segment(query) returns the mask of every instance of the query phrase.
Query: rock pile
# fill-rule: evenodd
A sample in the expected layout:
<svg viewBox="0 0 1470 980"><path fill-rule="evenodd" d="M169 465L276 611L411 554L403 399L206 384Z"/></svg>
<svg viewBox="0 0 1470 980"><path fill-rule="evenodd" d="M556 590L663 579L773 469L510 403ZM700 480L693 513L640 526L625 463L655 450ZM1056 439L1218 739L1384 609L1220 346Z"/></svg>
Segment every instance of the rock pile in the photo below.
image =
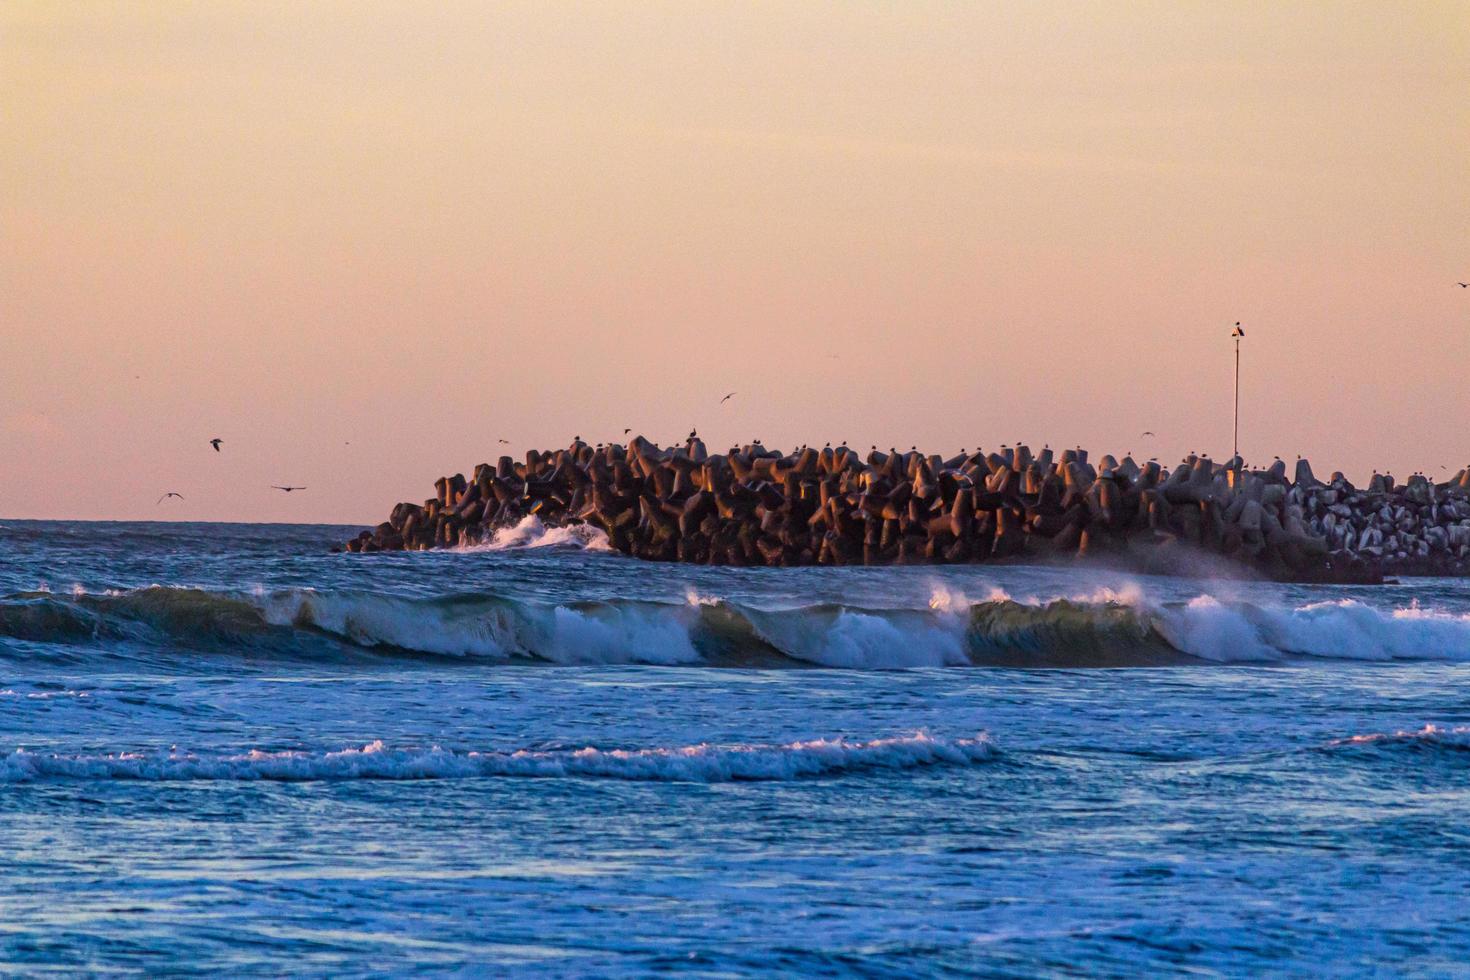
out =
<svg viewBox="0 0 1470 980"><path fill-rule="evenodd" d="M507 457L437 481L435 498L395 506L387 521L346 543L347 551L368 552L475 545L533 515L550 527L584 523L602 529L616 551L647 560L766 566L954 563L1092 556L1158 568L1160 558L1208 553L1236 560L1276 578L1333 581L1375 581L1384 573L1465 574L1470 568L1470 471L1439 485L1418 474L1404 486L1381 474L1360 490L1338 473L1323 483L1301 459L1290 477L1281 459L1264 469L1247 469L1238 457L1223 465L1192 455L1172 469L1107 455L1093 463L1084 449L1033 452L1025 445L943 458L914 451L860 453L844 446L781 453L754 443L712 455L693 433L685 444L663 449L640 436L625 445L591 446L577 439L564 450L528 452L523 463Z"/></svg>

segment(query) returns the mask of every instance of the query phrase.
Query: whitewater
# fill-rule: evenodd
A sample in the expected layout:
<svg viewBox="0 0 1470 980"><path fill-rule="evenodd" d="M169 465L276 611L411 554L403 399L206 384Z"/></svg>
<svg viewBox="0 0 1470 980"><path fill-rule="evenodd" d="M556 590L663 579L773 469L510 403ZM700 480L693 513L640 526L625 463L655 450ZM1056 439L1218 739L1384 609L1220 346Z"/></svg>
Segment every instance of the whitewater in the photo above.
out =
<svg viewBox="0 0 1470 980"><path fill-rule="evenodd" d="M1453 974L1470 954L1464 813L1470 794L1470 587L1457 580L1416 580L1375 588L1293 586L1038 567L727 569L641 563L609 552L597 534L524 522L476 549L353 556L328 551L350 529L314 526L59 523L0 521L0 849L0 971L374 974L409 971L566 975L991 974L1220 972Z"/></svg>

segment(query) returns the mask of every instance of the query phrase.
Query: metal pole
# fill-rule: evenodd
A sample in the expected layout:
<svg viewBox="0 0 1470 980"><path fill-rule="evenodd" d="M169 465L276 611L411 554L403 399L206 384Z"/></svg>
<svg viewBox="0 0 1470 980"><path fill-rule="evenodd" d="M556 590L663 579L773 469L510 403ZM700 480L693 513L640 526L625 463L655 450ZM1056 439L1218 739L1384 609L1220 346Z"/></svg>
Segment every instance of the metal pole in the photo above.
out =
<svg viewBox="0 0 1470 980"><path fill-rule="evenodd" d="M1233 446L1232 457L1238 457L1239 384L1240 364L1240 337L1235 335L1235 372Z"/></svg>

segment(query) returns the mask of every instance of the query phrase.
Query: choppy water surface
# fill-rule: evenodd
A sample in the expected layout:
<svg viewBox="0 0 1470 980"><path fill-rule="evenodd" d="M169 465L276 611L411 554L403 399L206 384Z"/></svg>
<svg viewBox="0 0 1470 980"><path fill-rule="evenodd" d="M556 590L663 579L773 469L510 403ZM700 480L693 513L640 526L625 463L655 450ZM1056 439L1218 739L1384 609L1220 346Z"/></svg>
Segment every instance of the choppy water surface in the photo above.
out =
<svg viewBox="0 0 1470 980"><path fill-rule="evenodd" d="M1358 590L1158 579L1028 568L726 570L640 564L529 526L480 552L361 556L327 554L349 528L2 522L0 549L0 971L225 970L248 973L500 970L568 976L650 972L879 974L1224 972L1459 973L1470 956L1470 688L1470 587L1446 580Z"/></svg>

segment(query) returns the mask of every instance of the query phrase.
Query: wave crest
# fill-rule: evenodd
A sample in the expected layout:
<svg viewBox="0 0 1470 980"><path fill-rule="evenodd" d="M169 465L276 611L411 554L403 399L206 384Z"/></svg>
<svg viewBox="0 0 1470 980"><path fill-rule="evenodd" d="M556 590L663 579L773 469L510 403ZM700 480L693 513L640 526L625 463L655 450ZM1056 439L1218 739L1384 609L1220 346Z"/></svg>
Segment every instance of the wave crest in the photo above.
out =
<svg viewBox="0 0 1470 980"><path fill-rule="evenodd" d="M1457 751L1470 751L1470 726L1443 727L1427 723L1422 729L1410 731L1403 730L1357 735L1334 740L1328 744L1330 748L1389 748L1406 747L1415 749L1432 748L1442 748Z"/></svg>
<svg viewBox="0 0 1470 980"><path fill-rule="evenodd" d="M497 529L490 541L455 549L464 552L484 552L551 547L573 548L578 550L610 552L614 550L605 532L591 525L581 524L547 528L536 515L528 515L514 525Z"/></svg>
<svg viewBox="0 0 1470 980"><path fill-rule="evenodd" d="M507 752L454 752L435 746L428 749L390 749L377 740L361 748L324 753L251 751L236 755L200 756L178 751L92 755L39 754L19 750L0 759L0 782L22 782L43 779L87 780L284 781L455 779L481 777L578 778L668 782L780 781L874 770L903 770L937 765L965 766L991 759L996 752L988 736L945 740L922 732L909 736L858 741L836 738L778 744L698 745L639 749L522 750Z"/></svg>
<svg viewBox="0 0 1470 980"><path fill-rule="evenodd" d="M1379 609L1351 599L1291 607L1256 605L1201 595L1187 602L1152 603L1136 589L1064 598L1018 600L999 592L977 603L954 591L936 591L927 608L879 609L832 603L771 610L691 592L682 603L620 600L553 603L483 593L414 598L367 592L289 589L247 594L156 586L122 593L70 595L25 592L0 599L0 637L70 646L100 643L116 649L138 647L161 654L183 650L314 658L364 653L578 664L631 663L720 666L817 666L860 670L977 665L1052 667L1271 662L1299 659L1470 661L1470 616L1423 608Z"/></svg>

